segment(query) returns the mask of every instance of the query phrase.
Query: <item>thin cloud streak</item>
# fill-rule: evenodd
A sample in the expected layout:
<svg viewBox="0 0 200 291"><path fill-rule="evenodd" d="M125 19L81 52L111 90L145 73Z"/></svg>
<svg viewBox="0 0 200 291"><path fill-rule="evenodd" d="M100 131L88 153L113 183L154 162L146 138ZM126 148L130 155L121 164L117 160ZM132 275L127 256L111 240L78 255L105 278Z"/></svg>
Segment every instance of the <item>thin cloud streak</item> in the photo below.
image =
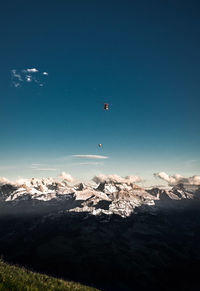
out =
<svg viewBox="0 0 200 291"><path fill-rule="evenodd" d="M84 159L108 159L109 157L108 156L98 155L72 155L72 157Z"/></svg>
<svg viewBox="0 0 200 291"><path fill-rule="evenodd" d="M47 166L46 168L44 164L34 163L29 167L33 170L40 171L56 171L60 169L58 169L53 167L49 167Z"/></svg>
<svg viewBox="0 0 200 291"><path fill-rule="evenodd" d="M43 165L39 163L34 163L30 166L33 167L37 167Z"/></svg>
<svg viewBox="0 0 200 291"><path fill-rule="evenodd" d="M32 170L41 171L56 171L59 169L55 168L43 168L31 167Z"/></svg>
<svg viewBox="0 0 200 291"><path fill-rule="evenodd" d="M101 162L82 162L80 163L76 164L78 165L103 165L103 163Z"/></svg>

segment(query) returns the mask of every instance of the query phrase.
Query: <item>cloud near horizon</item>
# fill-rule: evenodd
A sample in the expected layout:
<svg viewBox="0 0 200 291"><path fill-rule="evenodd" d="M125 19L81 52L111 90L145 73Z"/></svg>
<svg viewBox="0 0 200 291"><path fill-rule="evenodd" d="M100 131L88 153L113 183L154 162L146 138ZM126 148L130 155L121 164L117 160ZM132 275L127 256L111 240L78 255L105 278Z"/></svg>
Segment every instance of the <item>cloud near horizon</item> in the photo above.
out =
<svg viewBox="0 0 200 291"><path fill-rule="evenodd" d="M169 175L164 172L158 172L160 173L155 173L154 176L159 178L167 182L169 186L174 186L178 184L191 185L195 185L199 186L200 184L200 175L196 175L189 177L184 177L178 174L173 175ZM115 174L111 175L100 174L93 177L92 180L93 181L97 184L106 182L107 183L120 183L129 185L134 183L138 183L143 181L142 178L136 175L132 175L124 177ZM14 181L10 181L10 180L4 177L0 177L0 185L8 184L15 185L21 185L26 181L32 180L30 179L25 179L21 178ZM61 179L67 182L72 183L76 180L69 173L63 172L62 172L59 177ZM46 171L52 171L57 169L51 168L36 168L37 170ZM44 178L47 179L52 179L56 181L56 178Z"/></svg>
<svg viewBox="0 0 200 291"><path fill-rule="evenodd" d="M171 186L173 186L179 184L196 185L200 185L200 175L196 175L189 177L183 177L183 176L179 174L171 175L171 176L167 174L164 172L158 172L160 173L155 173L154 176L159 178L165 181Z"/></svg>
<svg viewBox="0 0 200 291"><path fill-rule="evenodd" d="M72 157L84 159L108 159L109 157L108 156L98 155L72 155Z"/></svg>
<svg viewBox="0 0 200 291"><path fill-rule="evenodd" d="M92 177L94 178L91 180L98 184L101 183L105 182L110 183L114 183L125 184L130 185L134 183L138 183L142 181L141 177L137 176L130 176L122 177L118 175L107 175L101 174L97 176ZM20 178L14 181L11 181L4 177L0 177L0 185L6 184L10 184L16 186L18 186L23 184L26 182L31 180L32 179L28 179ZM64 181L71 183L75 182L75 178L70 175L70 174L63 171L59 176L58 178L59 178ZM57 179L55 178L45 178L53 181L57 181ZM39 179L40 181L40 177L35 179Z"/></svg>
<svg viewBox="0 0 200 291"><path fill-rule="evenodd" d="M6 184L10 182L7 178L3 177L0 177L0 185Z"/></svg>
<svg viewBox="0 0 200 291"><path fill-rule="evenodd" d="M60 178L65 181L70 183L74 182L74 179L70 174L63 171L60 175L59 178Z"/></svg>
<svg viewBox="0 0 200 291"><path fill-rule="evenodd" d="M94 178L91 180L98 184L101 183L105 183L103 182L110 183L123 183L129 185L133 183L138 183L142 181L141 177L132 175L130 176L122 177L118 175L109 175L101 174L97 176L92 177Z"/></svg>

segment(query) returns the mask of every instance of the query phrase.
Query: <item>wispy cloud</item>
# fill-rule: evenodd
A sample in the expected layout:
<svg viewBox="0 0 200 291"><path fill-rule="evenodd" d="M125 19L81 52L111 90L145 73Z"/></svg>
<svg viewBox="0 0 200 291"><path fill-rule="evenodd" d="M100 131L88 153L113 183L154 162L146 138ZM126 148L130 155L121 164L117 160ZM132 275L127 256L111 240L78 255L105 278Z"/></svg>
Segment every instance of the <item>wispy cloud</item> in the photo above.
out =
<svg viewBox="0 0 200 291"><path fill-rule="evenodd" d="M33 170L42 171L56 171L59 169L55 168L32 168Z"/></svg>
<svg viewBox="0 0 200 291"><path fill-rule="evenodd" d="M14 69L12 70L11 71L11 72L14 78L15 77L17 79L19 80L17 81L23 81L22 78L21 74L16 72L18 71Z"/></svg>
<svg viewBox="0 0 200 291"><path fill-rule="evenodd" d="M2 165L1 167L0 165L0 170L9 170L18 169L21 167L14 165Z"/></svg>
<svg viewBox="0 0 200 291"><path fill-rule="evenodd" d="M78 163L78 165L103 165L103 163L101 162L82 162Z"/></svg>
<svg viewBox="0 0 200 291"><path fill-rule="evenodd" d="M34 163L30 165L32 166L30 167L35 167L43 165L39 163Z"/></svg>
<svg viewBox="0 0 200 291"><path fill-rule="evenodd" d="M24 69L23 72L33 73L40 72L35 68L32 68L28 69Z"/></svg>
<svg viewBox="0 0 200 291"><path fill-rule="evenodd" d="M31 82L32 80L32 78L29 74L28 76L27 74L26 79L27 82Z"/></svg>
<svg viewBox="0 0 200 291"><path fill-rule="evenodd" d="M59 169L52 167L44 167L44 165L40 164L39 164L35 163L37 164L32 164L30 168L33 170L40 171L56 171Z"/></svg>
<svg viewBox="0 0 200 291"><path fill-rule="evenodd" d="M41 72L41 74L37 68L28 68L26 69L19 70L13 69L11 71L11 77L12 83L14 87L19 87L23 84L26 83L34 83L42 87L43 86L45 81L48 74L47 72Z"/></svg>
<svg viewBox="0 0 200 291"><path fill-rule="evenodd" d="M16 87L19 87L21 82L23 82L23 80L21 74L17 72L18 71L14 69L12 70L11 71L12 84Z"/></svg>
<svg viewBox="0 0 200 291"><path fill-rule="evenodd" d="M72 157L84 159L108 159L109 157L108 156L98 155L72 155Z"/></svg>

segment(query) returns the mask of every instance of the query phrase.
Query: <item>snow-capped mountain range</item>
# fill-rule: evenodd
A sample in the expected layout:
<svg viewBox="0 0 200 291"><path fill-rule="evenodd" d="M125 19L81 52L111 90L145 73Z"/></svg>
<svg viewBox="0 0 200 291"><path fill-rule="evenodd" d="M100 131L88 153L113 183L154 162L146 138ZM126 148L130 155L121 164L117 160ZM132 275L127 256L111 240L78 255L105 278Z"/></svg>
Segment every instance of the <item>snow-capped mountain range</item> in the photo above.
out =
<svg viewBox="0 0 200 291"><path fill-rule="evenodd" d="M53 204L65 202L71 200L79 202L68 208L68 212L85 212L94 215L104 214L108 215L115 214L126 217L133 213L138 207L155 206L151 208L153 209L160 206L170 206L170 201L186 199L200 199L200 186L196 185L187 185L179 184L173 187L146 188L142 188L133 183L123 183L111 182L113 183L103 182L96 186L87 185L82 183L72 186L71 186L65 181L57 181L51 178L41 179L32 178L32 179L22 181L18 184L9 182L0 184L0 205L18 205L24 201L28 201L33 204L37 201L37 206L40 201L47 204Z"/></svg>

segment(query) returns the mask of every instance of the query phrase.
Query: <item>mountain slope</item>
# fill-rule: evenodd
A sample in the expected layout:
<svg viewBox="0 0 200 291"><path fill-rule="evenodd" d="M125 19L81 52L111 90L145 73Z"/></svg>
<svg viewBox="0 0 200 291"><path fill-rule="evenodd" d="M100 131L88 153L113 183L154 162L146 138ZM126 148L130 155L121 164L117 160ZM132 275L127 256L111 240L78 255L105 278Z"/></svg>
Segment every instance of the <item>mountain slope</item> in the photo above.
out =
<svg viewBox="0 0 200 291"><path fill-rule="evenodd" d="M82 184L71 186L66 183L53 181L49 179L32 179L21 184L8 183L0 186L0 195L2 199L0 205L0 252L7 261L26 266L39 272L96 287L106 291L139 291L146 290L153 291L186 290L197 291L199 286L198 273L200 262L200 186L179 184L173 187L143 188L126 183L110 182L101 183L96 186ZM4 285L0 290L28 290L10 286L6 289ZM57 290L42 286L39 290ZM9 279L7 275L15 273L8 270L4 275Z"/></svg>
<svg viewBox="0 0 200 291"><path fill-rule="evenodd" d="M8 291L21 290L19 291L28 290L35 290L39 291L39 290L43 291L48 290L58 290L62 291L66 290L66 291L70 290L79 291L94 291L98 289L85 286L78 283L65 281L60 279L58 279L42 274L36 273L29 271L24 268L21 268L16 266L10 265L0 260L0 290Z"/></svg>

